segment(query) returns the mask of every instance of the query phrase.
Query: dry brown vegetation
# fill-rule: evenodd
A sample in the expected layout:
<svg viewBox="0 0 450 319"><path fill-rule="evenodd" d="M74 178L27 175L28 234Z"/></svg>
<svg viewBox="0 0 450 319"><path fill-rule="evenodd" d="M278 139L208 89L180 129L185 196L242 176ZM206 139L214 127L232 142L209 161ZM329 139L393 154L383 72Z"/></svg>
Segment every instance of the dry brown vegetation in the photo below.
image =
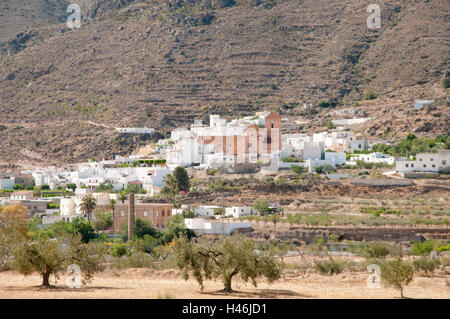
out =
<svg viewBox="0 0 450 319"><path fill-rule="evenodd" d="M212 113L234 117L272 108L288 114L301 115L312 122L305 127L309 130L323 125L324 109L316 116L302 112L302 103L336 99L348 106L358 105L376 119L359 129L376 137L391 137L425 126L429 134L442 133L448 115L444 92L438 83L445 74L447 65L445 39L447 6L445 1L420 2L387 0L380 3L383 17L382 29L373 32L366 28L367 2L360 0L353 0L344 4L339 0L304 1L290 0L277 0L272 8L261 5L252 7L248 1L236 1L236 5L214 10L199 7L197 0L194 7L168 7L165 1L100 1L97 10L87 6L91 1L83 1L82 10L90 19L83 20L81 29L68 30L64 24L53 24L66 16L66 12L40 15L38 10L50 11L35 0L32 7L43 21L30 21L28 32L17 38L20 44L12 55L4 54L9 42L5 39L1 45L3 52L0 63L0 102L2 114L0 133L0 159L8 164L19 159L32 162L66 162L127 153L146 142L136 138L127 141L118 139L112 128L118 126L151 126L162 132L189 123L196 117L205 118ZM18 26L25 13L12 5L0 9L9 26ZM434 111L411 111L415 98L433 98L439 101ZM373 90L379 99L360 102L366 89ZM0 28L4 33L0 38L9 38L20 30ZM216 18L207 24L202 23L202 15L211 14ZM295 108L287 111L281 106L288 101ZM59 1L54 10L59 10L66 3ZM38 153L38 158L29 155L29 150Z"/></svg>

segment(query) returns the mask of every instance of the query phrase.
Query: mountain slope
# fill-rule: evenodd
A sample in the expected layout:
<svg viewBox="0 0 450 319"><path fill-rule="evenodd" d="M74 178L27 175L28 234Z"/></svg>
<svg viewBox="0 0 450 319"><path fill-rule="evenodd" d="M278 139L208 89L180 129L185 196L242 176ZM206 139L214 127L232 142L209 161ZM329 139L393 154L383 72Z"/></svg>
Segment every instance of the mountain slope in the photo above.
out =
<svg viewBox="0 0 450 319"><path fill-rule="evenodd" d="M0 136L0 156L6 161L23 157L23 148L42 154L45 149L45 159L63 162L127 152L146 142L134 137L133 141L120 140L112 128L122 126L151 126L164 133L179 125L185 125L197 117L206 118L211 112L229 117L251 114L257 110L281 107L286 101L298 105L291 113L301 113L301 103L334 99L350 104L362 99L365 90L370 90L380 97L403 88L417 85L426 87L425 92L407 95L411 99L434 94L430 85L440 81L448 69L448 25L449 9L446 1L379 1L382 12L382 28L376 31L367 29L367 2L360 0L336 0L208 1L149 1L101 0L96 2L90 1L81 9L85 12L81 29L66 30L64 23L30 30L30 38L17 54L3 55L0 66L0 107L2 112ZM445 118L434 117L434 122L442 124ZM445 92L439 96L445 102ZM91 123L104 124L106 128Z"/></svg>

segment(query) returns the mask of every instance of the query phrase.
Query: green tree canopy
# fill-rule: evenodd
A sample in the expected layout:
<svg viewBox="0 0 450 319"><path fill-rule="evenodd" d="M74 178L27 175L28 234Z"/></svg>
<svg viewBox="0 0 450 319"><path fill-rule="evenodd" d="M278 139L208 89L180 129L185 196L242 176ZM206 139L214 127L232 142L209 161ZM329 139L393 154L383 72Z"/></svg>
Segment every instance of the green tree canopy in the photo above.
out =
<svg viewBox="0 0 450 319"><path fill-rule="evenodd" d="M82 242L80 235L69 237L61 237L50 239L43 237L33 241L29 240L25 240L15 245L12 250L13 260L12 265L14 269L21 273L26 275L34 273L39 273L42 277L42 286L46 287L50 286L50 276L55 275L58 279L58 274L66 270L69 265L74 264L78 265L84 274L84 284L91 279L94 273L103 270L102 264L105 262L105 257L106 253L103 247L98 243L94 243L87 245Z"/></svg>
<svg viewBox="0 0 450 319"><path fill-rule="evenodd" d="M398 257L397 259L381 263L381 277L384 281L385 285L392 286L400 291L401 297L404 298L404 290L405 286L409 284L413 279L414 272L412 265L408 263L403 261Z"/></svg>
<svg viewBox="0 0 450 319"><path fill-rule="evenodd" d="M263 214L269 212L269 203L268 199L264 198L259 198L255 200L253 204L253 208L259 213Z"/></svg>
<svg viewBox="0 0 450 319"><path fill-rule="evenodd" d="M203 283L205 279L212 279L221 278L224 285L224 291L228 292L232 292L232 278L239 274L244 281L251 281L254 286L257 286L256 278L266 277L270 284L281 276L281 265L276 258L274 249L258 251L254 242L242 235L224 238L221 242L215 242L206 240L202 240L197 243L192 242L183 236L175 241L174 248L177 259L177 266L183 273L185 280L189 279L189 274L192 274L203 290Z"/></svg>
<svg viewBox="0 0 450 319"><path fill-rule="evenodd" d="M72 189L70 190L75 191L77 187L76 184L72 183L70 183L66 185L66 189Z"/></svg>
<svg viewBox="0 0 450 319"><path fill-rule="evenodd" d="M179 166L175 168L173 175L177 181L177 184L180 191L183 191L188 192L190 189L190 183L189 176L185 168Z"/></svg>
<svg viewBox="0 0 450 319"><path fill-rule="evenodd" d="M97 206L98 205L97 201L95 197L91 195L86 195L88 196L84 196L81 203L80 208L83 213L87 215L88 220L91 220L91 217L92 213Z"/></svg>

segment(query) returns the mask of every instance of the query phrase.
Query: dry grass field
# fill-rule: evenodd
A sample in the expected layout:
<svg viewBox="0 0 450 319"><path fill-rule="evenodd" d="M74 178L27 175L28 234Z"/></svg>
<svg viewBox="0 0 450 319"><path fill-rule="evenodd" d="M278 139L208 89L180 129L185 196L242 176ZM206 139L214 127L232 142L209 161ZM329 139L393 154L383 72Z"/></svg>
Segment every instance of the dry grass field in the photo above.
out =
<svg viewBox="0 0 450 319"><path fill-rule="evenodd" d="M185 281L178 270L173 269L161 270L129 268L124 270L108 270L97 275L85 288L77 289L67 289L65 283L67 278L63 275L53 288L47 289L40 287L41 279L38 275L26 276L12 272L0 272L0 298L8 298L19 299L23 298L64 299L129 298L144 299L171 298L182 299L237 298L275 298L279 299L292 298L298 299L309 298L364 299L368 298L383 299L399 298L399 292L395 289L382 287L378 289L368 288L366 282L369 274L361 271L345 271L338 275L328 276L308 271L304 272L297 269L289 269L285 271L281 279L270 285L264 281L260 281L257 288L239 279L233 281L234 293L228 294L221 291L223 287L221 281L206 281L203 292L195 280L191 279ZM419 273L415 274L414 279L405 289L405 296L409 298L433 298L446 299L450 298L450 275L440 272L435 272L432 277L426 277ZM293 257L289 262L295 262L300 257Z"/></svg>

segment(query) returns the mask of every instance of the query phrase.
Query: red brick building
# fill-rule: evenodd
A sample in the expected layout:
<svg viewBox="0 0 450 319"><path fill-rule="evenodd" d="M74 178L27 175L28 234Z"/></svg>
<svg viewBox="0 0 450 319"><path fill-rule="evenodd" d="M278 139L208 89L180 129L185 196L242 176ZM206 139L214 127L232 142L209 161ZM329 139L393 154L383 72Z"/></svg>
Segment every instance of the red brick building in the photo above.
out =
<svg viewBox="0 0 450 319"><path fill-rule="evenodd" d="M138 218L149 221L153 227L158 228L165 228L165 222L172 217L172 211L173 205L169 203L135 203L134 208L134 220L138 219ZM114 233L120 233L122 224L128 222L128 217L129 207L128 203L115 204L113 218L114 225L113 227Z"/></svg>

